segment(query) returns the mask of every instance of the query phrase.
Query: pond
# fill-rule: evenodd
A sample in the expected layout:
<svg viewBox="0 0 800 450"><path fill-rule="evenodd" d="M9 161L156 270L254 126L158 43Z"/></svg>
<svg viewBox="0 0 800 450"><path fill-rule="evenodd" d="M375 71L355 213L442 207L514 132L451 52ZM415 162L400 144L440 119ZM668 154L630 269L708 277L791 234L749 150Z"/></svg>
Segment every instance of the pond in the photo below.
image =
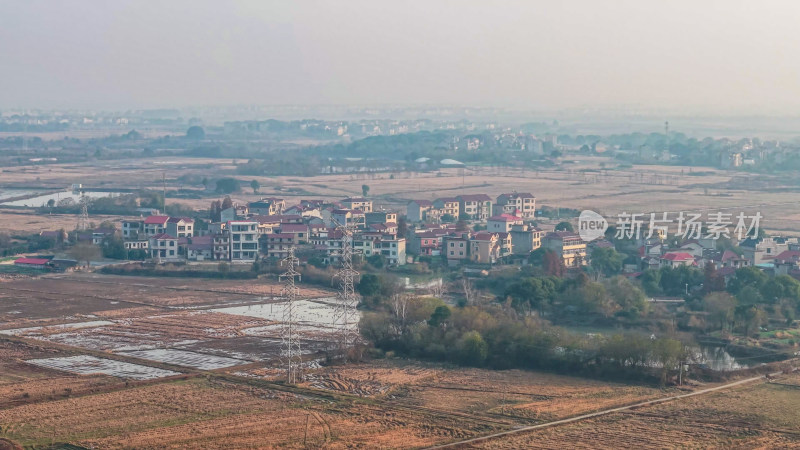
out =
<svg viewBox="0 0 800 450"><path fill-rule="evenodd" d="M754 358L737 358L730 354L724 347L718 346L700 346L692 349L693 353L694 361L699 364L703 365L714 371L730 371L744 369L759 364Z"/></svg>
<svg viewBox="0 0 800 450"><path fill-rule="evenodd" d="M12 201L3 201L0 197L0 204L7 206L30 207L39 207L46 206L49 200L52 199L57 203L63 199L70 198L77 203L80 199L81 193L70 190L65 190L65 191L36 196L30 198ZM97 198L112 197L122 195L120 192L82 192L83 195L90 198ZM26 195L24 193L13 196Z"/></svg>

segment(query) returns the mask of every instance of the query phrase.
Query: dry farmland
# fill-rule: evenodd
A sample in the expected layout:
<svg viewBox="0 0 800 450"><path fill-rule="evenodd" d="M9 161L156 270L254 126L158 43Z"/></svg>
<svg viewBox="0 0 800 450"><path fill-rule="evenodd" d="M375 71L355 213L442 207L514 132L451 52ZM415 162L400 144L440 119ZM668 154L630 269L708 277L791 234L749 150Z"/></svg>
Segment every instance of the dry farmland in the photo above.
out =
<svg viewBox="0 0 800 450"><path fill-rule="evenodd" d="M741 209L751 214L759 210L764 217L762 225L770 230L800 235L800 206L795 200L799 188L793 179L706 168L699 169L681 166L640 165L629 168L617 168L618 162L606 157L575 156L576 160L558 167L539 170L516 168L474 167L425 172L322 175L311 177L280 176L276 177L241 177L244 184L255 178L262 184L258 195L246 189L231 196L238 201L250 201L263 196L279 196L291 203L302 198L319 198L336 199L361 193L361 184L368 184L377 205L403 210L409 199L430 199L461 194L486 193L492 196L511 191L532 192L537 198L537 204L563 208L592 209L613 217L623 211L631 212L724 211L738 213ZM121 160L76 164L10 167L2 170L4 186L29 185L48 189L63 188L77 181L94 188L113 189L161 188L161 177L164 172L202 177L237 176L232 160L195 158L166 157L144 160ZM0 224L5 230L23 231L74 227L76 218L69 216L34 216L8 211L0 211ZM199 199L172 199L168 201L203 209L208 208L211 197ZM199 189L203 186L187 186L175 179L167 178L167 189L188 188ZM98 223L105 218L97 216L89 219Z"/></svg>
<svg viewBox="0 0 800 450"><path fill-rule="evenodd" d="M280 383L280 299L272 297L277 288L264 281L212 281L71 274L0 282L0 439L35 448L61 442L90 448L249 448L258 447L319 448L418 448L444 444L673 395L681 390L620 384L532 371L462 369L392 359L337 366L319 366L330 340L328 325L323 319L330 309L331 291L304 288L301 334L306 362L306 380L295 387ZM513 448L571 443L578 448L612 444L619 435L622 442L643 447L669 447L671 436L680 436L690 446L789 446L795 443L798 416L781 412L800 401L797 387L760 383L718 393L581 421L531 434L520 434L485 444ZM781 382L800 384L797 376Z"/></svg>
<svg viewBox="0 0 800 450"><path fill-rule="evenodd" d="M800 417L797 413L797 407L800 403L800 375L782 378L779 382L750 384L728 390L645 408L631 410L546 429L509 436L469 446L463 448L609 448L613 447L650 448L800 448Z"/></svg>

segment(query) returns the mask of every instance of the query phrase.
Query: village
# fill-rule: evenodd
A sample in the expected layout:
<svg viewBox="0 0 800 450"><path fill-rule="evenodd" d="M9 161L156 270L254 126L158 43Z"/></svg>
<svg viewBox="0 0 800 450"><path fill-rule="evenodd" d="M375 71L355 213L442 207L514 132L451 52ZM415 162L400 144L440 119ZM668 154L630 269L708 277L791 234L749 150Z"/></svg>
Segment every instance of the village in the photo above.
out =
<svg viewBox="0 0 800 450"><path fill-rule="evenodd" d="M587 243L575 229L578 225L576 217L553 220L537 216L536 197L529 193L510 192L493 198L486 194L467 194L430 200L410 200L405 212L374 206L374 200L364 197L351 197L339 200L301 199L295 205L282 198L266 197L240 204L232 201L230 197L212 203L211 218L173 217L157 213L134 219L125 217L115 221L105 220L101 226L86 229L91 220L87 207L78 218L72 244L89 244L101 248L114 239L121 240L125 250L123 263L137 259L152 264L214 262L225 262L236 265L251 264L260 261L281 261L293 247L303 264L336 265L343 245L343 229L352 230L352 248L359 257L379 267L397 267L439 260L448 268L469 267L488 269L496 265L529 264L532 252L553 252L558 255L558 264L565 270L591 266L591 254L595 248L615 248L613 234ZM644 231L635 237L619 236L627 248L635 248L635 257L625 259L621 273L635 278L648 269L687 266L703 268L710 264L728 281L738 268L753 266L775 275L787 275L800 278L800 244L797 237L767 236L746 237L722 250L714 237L696 233L696 238L676 235L668 239L670 229L660 228L649 234L645 220ZM85 262L70 258L68 253L59 255L36 254L13 259L14 266L49 271L71 270ZM61 230L39 232L40 237L69 245L70 234Z"/></svg>

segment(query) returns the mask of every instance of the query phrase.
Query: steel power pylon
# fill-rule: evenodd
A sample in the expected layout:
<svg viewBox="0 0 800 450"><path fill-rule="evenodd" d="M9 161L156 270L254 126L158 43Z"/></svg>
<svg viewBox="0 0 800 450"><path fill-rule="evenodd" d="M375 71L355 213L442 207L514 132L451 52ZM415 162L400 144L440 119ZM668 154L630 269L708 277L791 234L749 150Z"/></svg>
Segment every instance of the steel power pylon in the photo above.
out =
<svg viewBox="0 0 800 450"><path fill-rule="evenodd" d="M281 261L287 270L278 277L283 283L282 296L285 300L282 318L281 335L282 339L281 358L286 371L286 382L292 384L302 380L302 357L299 337L297 333L297 319L295 315L295 303L299 295L299 289L295 283L300 279L300 275L295 269L298 264L298 259L294 253L294 247L289 247L288 256Z"/></svg>
<svg viewBox="0 0 800 450"><path fill-rule="evenodd" d="M80 231L85 231L88 227L88 198L82 195L80 199L81 208L81 212L79 216L77 229Z"/></svg>
<svg viewBox="0 0 800 450"><path fill-rule="evenodd" d="M356 226L349 224L343 225L336 222L337 230L342 233L341 241L342 247L338 254L340 261L340 268L333 278L339 280L338 300L334 314L334 325L337 329L337 339L338 349L344 357L348 350L356 344L359 338L359 331L358 327L359 319L357 308L358 304L358 297L355 292L355 282L360 274L353 267L353 237Z"/></svg>

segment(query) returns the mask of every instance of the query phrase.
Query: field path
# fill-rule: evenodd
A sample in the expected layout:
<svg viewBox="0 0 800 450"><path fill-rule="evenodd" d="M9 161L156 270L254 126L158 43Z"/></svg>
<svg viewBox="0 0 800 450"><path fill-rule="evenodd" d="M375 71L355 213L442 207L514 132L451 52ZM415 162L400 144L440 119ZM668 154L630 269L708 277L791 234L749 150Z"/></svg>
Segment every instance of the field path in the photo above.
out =
<svg viewBox="0 0 800 450"><path fill-rule="evenodd" d="M511 435L552 427L619 412L649 406L695 396L702 395L734 387L745 384L767 379L767 376L757 376L710 388L700 390L689 393L666 397L625 406L608 409L573 417L515 429L483 436L431 447L428 449L468 448L471 444L475 444ZM768 375L771 377L782 374L782 371Z"/></svg>

